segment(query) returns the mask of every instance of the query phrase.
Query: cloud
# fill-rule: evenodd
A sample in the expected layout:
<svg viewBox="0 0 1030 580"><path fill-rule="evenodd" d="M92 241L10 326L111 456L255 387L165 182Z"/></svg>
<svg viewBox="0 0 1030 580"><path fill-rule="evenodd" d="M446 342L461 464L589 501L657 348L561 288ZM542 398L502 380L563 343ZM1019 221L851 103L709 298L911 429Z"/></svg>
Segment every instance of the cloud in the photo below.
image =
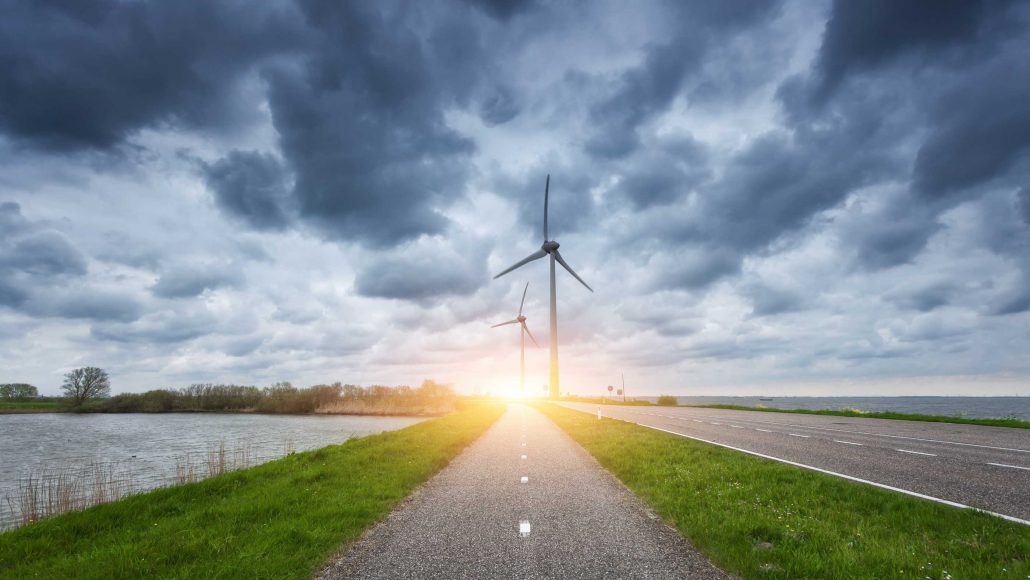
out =
<svg viewBox="0 0 1030 580"><path fill-rule="evenodd" d="M459 251L437 238L420 240L389 254L381 254L359 271L355 280L355 290L362 296L418 301L430 300L448 296L467 296L485 284L489 278L486 271L486 256L482 249L471 243L462 243L463 251Z"/></svg>
<svg viewBox="0 0 1030 580"><path fill-rule="evenodd" d="M56 276L60 275L79 276L84 275L87 270L86 261L83 255L60 233L52 231L41 231L16 241L5 256L0 259L0 267L22 272L32 276Z"/></svg>
<svg viewBox="0 0 1030 580"><path fill-rule="evenodd" d="M290 186L286 170L280 161L273 156L258 152L232 151L229 155L210 165L205 165L203 169L205 180L214 193L217 205L228 215L238 218L255 229L281 230L289 224L288 210Z"/></svg>
<svg viewBox="0 0 1030 580"><path fill-rule="evenodd" d="M41 148L58 150L105 149L117 145L143 128L167 124L195 128L208 128L238 121L248 111L233 100L235 88L243 75L265 56L289 47L296 41L291 10L276 2L247 7L231 0L213 2L145 3L98 0L91 2L8 3L0 20L0 54L4 54L0 75L0 127L8 135Z"/></svg>
<svg viewBox="0 0 1030 580"><path fill-rule="evenodd" d="M615 91L590 107L591 134L585 142L585 150L591 155L605 159L622 158L640 146L637 128L655 115L664 112L677 96L685 78L698 69L709 47L709 43L740 31L763 16L768 16L779 3L775 1L746 1L719 2L718 4L695 2L676 4L667 16L671 29L671 40L649 45L640 64L623 72L615 83Z"/></svg>
<svg viewBox="0 0 1030 580"><path fill-rule="evenodd" d="M443 113L477 81L476 61L457 67L445 58L459 40L473 43L459 51L465 57L476 54L479 40L473 30L467 34L456 34L453 23L429 23L421 32L417 22L399 23L372 5L311 2L304 7L313 45L302 70L283 67L268 71L269 104L284 156L296 175L294 194L299 216L331 239L356 241L377 247L394 245L424 235L441 234L447 222L438 210L443 204L461 194L474 144L448 126ZM434 26L448 26L448 36L436 36ZM469 32L467 23L459 32Z"/></svg>
<svg viewBox="0 0 1030 580"><path fill-rule="evenodd" d="M939 53L957 45L972 44L979 39L982 24L988 17L1002 11L1008 2L984 0L942 0L929 5L917 3L876 0L864 2L859 5L845 0L835 0L818 57L817 68L821 76L820 92L827 93L835 89L846 77L871 70L907 55Z"/></svg>
<svg viewBox="0 0 1030 580"><path fill-rule="evenodd" d="M209 264L207 265L197 265L179 266L162 273L151 289L155 296L163 298L188 298L195 297L206 291L213 290L220 288L237 286L243 283L243 275L236 269L222 265Z"/></svg>

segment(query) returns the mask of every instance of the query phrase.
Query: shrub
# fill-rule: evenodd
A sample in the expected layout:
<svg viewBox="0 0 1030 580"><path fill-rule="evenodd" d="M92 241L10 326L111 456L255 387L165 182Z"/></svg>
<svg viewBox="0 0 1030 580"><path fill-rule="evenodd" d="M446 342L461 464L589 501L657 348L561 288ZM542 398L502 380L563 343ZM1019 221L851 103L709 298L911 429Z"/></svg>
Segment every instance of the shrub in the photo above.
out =
<svg viewBox="0 0 1030 580"><path fill-rule="evenodd" d="M657 400L657 404L661 406L675 406L679 403L675 396L667 395L660 395Z"/></svg>
<svg viewBox="0 0 1030 580"><path fill-rule="evenodd" d="M36 387L30 384L18 383L12 383L10 384L0 384L0 400L18 402L23 402L32 400L38 398L38 391Z"/></svg>

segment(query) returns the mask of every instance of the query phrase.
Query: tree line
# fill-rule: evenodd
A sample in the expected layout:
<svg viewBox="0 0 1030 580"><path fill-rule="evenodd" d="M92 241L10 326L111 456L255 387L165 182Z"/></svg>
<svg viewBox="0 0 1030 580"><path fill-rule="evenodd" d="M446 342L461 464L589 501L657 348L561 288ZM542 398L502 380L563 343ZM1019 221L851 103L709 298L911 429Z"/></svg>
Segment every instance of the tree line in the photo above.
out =
<svg viewBox="0 0 1030 580"><path fill-rule="evenodd" d="M292 414L347 412L352 410L402 414L420 414L429 410L448 410L454 406L457 396L450 386L426 379L420 387L376 385L365 387L337 382L299 388L288 382L279 382L264 388L246 385L200 383L177 389L156 389L141 393L126 393L110 396L110 378L106 371L97 367L83 367L66 373L61 389L68 406L73 410L85 412L127 413L132 412L207 412L217 411ZM38 397L38 391L30 385L0 385L0 398L13 401L16 395L30 400Z"/></svg>

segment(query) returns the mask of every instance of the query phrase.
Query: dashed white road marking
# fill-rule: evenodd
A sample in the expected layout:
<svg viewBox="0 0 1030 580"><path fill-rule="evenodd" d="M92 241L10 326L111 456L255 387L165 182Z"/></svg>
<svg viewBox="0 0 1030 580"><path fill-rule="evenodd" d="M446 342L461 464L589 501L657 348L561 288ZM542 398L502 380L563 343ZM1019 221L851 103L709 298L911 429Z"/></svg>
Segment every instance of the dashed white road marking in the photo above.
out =
<svg viewBox="0 0 1030 580"><path fill-rule="evenodd" d="M525 447L526 446L526 442L522 442L521 446Z"/></svg>
<svg viewBox="0 0 1030 580"><path fill-rule="evenodd" d="M834 442L851 445L858 446L864 446L864 444L853 442L841 440L833 440Z"/></svg>
<svg viewBox="0 0 1030 580"><path fill-rule="evenodd" d="M702 423L703 421L695 419L692 420L696 423Z"/></svg>
<svg viewBox="0 0 1030 580"><path fill-rule="evenodd" d="M765 429L756 428L755 430L757 431L771 433L772 431Z"/></svg>
<svg viewBox="0 0 1030 580"><path fill-rule="evenodd" d="M715 425L721 425L721 423L715 422L710 422L710 424Z"/></svg>
<svg viewBox="0 0 1030 580"><path fill-rule="evenodd" d="M933 457L937 457L937 455L932 453L920 452L918 451L902 449L899 448L894 450L905 453L920 455Z"/></svg>
<svg viewBox="0 0 1030 580"><path fill-rule="evenodd" d="M1012 448L988 445L916 437L900 435L892 435L881 433L876 433L861 431L824 427L816 425L804 425L764 421L753 419L747 420L752 423L758 423L771 424L780 427L797 427L801 428L872 436L935 443L990 449L1023 453L1030 453L1030 449ZM695 420L687 416L679 415L672 418L679 420ZM717 425L721 423L712 422L711 424Z"/></svg>
<svg viewBox="0 0 1030 580"><path fill-rule="evenodd" d="M733 428L741 429L745 427L738 425L729 425Z"/></svg>
<svg viewBox="0 0 1030 580"><path fill-rule="evenodd" d="M524 460L528 459L526 454L522 454L524 455L521 455L521 459Z"/></svg>
<svg viewBox="0 0 1030 580"><path fill-rule="evenodd" d="M1030 467L1026 467L1006 464L994 463L988 462L987 465L997 466L1000 467L1013 468L1023 470L1030 470Z"/></svg>
<svg viewBox="0 0 1030 580"><path fill-rule="evenodd" d="M529 520L520 520L519 525L519 537L528 537L530 534L531 526Z"/></svg>
<svg viewBox="0 0 1030 580"><path fill-rule="evenodd" d="M520 483L524 484L528 483L528 476L521 476L520 481Z"/></svg>
<svg viewBox="0 0 1030 580"><path fill-rule="evenodd" d="M793 433L788 433L788 435L795 437L804 438L808 438L812 437L810 435L806 435Z"/></svg>
<svg viewBox="0 0 1030 580"><path fill-rule="evenodd" d="M977 508L956 502L864 479L812 466L757 452L736 447L654 426L638 423L638 425L682 437L718 446L751 455L818 472L892 491L964 509L971 509L1007 520L1026 525L1030 525L1030 521L999 513Z"/></svg>

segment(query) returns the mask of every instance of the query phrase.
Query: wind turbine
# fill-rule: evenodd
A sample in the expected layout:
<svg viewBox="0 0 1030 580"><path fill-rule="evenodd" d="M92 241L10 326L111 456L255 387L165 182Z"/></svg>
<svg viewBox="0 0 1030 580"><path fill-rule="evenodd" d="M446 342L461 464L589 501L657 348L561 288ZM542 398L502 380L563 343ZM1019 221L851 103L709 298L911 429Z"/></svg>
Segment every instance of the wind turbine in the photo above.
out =
<svg viewBox="0 0 1030 580"><path fill-rule="evenodd" d="M512 320L493 325L491 328L512 324L521 324L520 365L520 393L525 396L525 339L527 333L535 346L539 347L539 345L529 330L526 324L526 317L522 314L527 290L528 292L528 282L527 282L516 318Z"/></svg>
<svg viewBox="0 0 1030 580"><path fill-rule="evenodd" d="M563 267L575 278L593 293L593 289L579 277L564 260L558 251L560 244L549 238L548 227L549 179L549 173L545 185L545 196L543 230L544 241L541 249L493 277L496 279L528 263L550 255L550 380L549 385L551 398L558 398L559 394L557 332L555 261Z"/></svg>

